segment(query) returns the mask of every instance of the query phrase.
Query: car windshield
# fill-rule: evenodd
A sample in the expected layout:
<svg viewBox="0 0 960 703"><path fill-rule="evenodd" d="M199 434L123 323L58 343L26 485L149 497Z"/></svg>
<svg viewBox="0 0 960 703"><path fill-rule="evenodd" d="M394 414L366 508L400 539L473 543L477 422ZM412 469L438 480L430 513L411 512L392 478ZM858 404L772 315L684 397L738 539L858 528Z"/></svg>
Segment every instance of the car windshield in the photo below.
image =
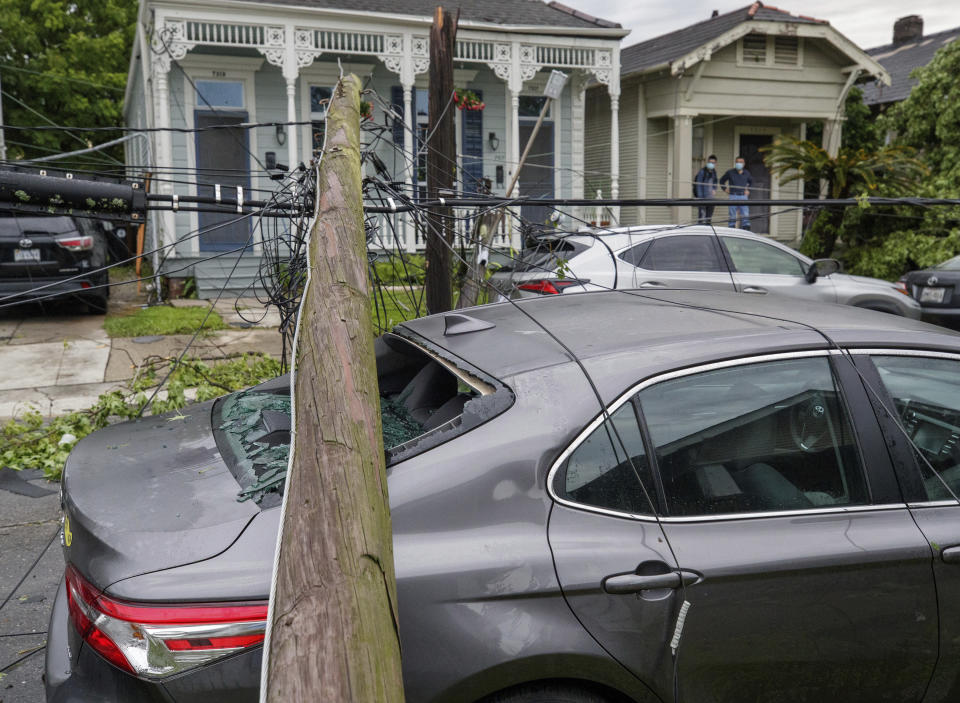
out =
<svg viewBox="0 0 960 703"><path fill-rule="evenodd" d="M943 270L960 270L960 255L952 258L938 264L933 267L934 269Z"/></svg>

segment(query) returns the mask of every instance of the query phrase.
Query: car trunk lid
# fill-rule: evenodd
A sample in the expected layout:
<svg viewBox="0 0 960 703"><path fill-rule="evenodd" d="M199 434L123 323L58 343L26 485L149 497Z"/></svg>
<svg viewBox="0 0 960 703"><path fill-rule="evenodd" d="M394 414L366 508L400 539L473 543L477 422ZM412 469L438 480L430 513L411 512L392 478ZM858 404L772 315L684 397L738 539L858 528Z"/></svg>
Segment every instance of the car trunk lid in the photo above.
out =
<svg viewBox="0 0 960 703"><path fill-rule="evenodd" d="M255 503L237 501L238 485L222 459L211 432L212 401L187 408L183 413L172 413L108 427L81 440L68 458L63 481L65 521L64 540L68 560L96 585L104 589L121 578L207 559L228 548L260 509Z"/></svg>

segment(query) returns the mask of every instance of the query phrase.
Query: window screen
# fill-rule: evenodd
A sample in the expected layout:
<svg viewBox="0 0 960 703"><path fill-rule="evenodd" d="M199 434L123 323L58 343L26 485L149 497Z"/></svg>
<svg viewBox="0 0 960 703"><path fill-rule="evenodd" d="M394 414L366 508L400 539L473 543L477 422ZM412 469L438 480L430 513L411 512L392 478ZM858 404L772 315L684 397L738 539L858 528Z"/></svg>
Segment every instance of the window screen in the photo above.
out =
<svg viewBox="0 0 960 703"><path fill-rule="evenodd" d="M801 276L804 272L801 261L788 253L768 244L738 237L723 237L723 242L729 254L735 270L742 273L773 274Z"/></svg>
<svg viewBox="0 0 960 703"><path fill-rule="evenodd" d="M642 260L641 267L648 270L725 272L725 269L721 263L712 237L700 235L679 235L656 239Z"/></svg>
<svg viewBox="0 0 960 703"><path fill-rule="evenodd" d="M559 497L581 504L634 514L652 514L652 509L640 482L641 478L652 498L653 492L644 447L633 405L628 402L615 412L577 447L564 463L554 480L554 489Z"/></svg>
<svg viewBox="0 0 960 703"><path fill-rule="evenodd" d="M960 398L960 362L949 359L895 356L876 356L874 360L884 384L892 397L904 428L915 446L927 496L931 500L947 500L960 493Z"/></svg>
<svg viewBox="0 0 960 703"><path fill-rule="evenodd" d="M826 358L818 357L749 364L695 374L659 383L638 394L656 454L669 515L690 516L730 513L792 510L855 505L868 502L861 461L846 410Z"/></svg>

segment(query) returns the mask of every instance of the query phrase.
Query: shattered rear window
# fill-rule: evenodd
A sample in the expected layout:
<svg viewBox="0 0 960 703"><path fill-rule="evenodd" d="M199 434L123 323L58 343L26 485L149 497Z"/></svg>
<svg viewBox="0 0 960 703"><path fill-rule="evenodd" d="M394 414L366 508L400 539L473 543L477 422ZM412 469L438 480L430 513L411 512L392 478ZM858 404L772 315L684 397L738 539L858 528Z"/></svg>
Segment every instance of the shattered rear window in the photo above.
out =
<svg viewBox="0 0 960 703"><path fill-rule="evenodd" d="M241 487L237 500L242 501L252 499L259 504L267 493L278 493L285 479L289 455L291 418L291 397L285 393L274 393L249 390L226 396L217 406L215 412L219 409L219 437L229 446L230 454L236 461L230 462L231 470Z"/></svg>
<svg viewBox="0 0 960 703"><path fill-rule="evenodd" d="M383 441L388 466L431 448L479 425L507 408L513 401L513 394L498 382L466 364L443 357L438 352L389 334L389 339L379 338L376 345ZM213 406L214 433L220 452L239 485L238 501L252 500L264 509L280 504L289 458L291 419L291 402L288 386L270 381L270 387L260 387L224 396Z"/></svg>

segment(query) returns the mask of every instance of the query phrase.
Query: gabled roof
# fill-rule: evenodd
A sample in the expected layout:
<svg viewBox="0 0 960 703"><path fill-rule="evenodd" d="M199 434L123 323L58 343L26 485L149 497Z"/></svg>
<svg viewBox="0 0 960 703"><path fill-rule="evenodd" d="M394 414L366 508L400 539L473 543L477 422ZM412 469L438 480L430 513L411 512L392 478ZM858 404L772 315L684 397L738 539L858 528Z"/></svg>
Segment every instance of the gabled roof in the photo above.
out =
<svg viewBox="0 0 960 703"><path fill-rule="evenodd" d="M459 8L461 21L512 26L525 26L606 29L622 29L620 24L597 18L557 2L544 2L540 0L459 0L446 6L449 11L454 12ZM277 4L396 15L408 15L430 19L439 4L437 0L261 0L263 4Z"/></svg>
<svg viewBox="0 0 960 703"><path fill-rule="evenodd" d="M866 104L885 104L903 100L908 97L912 88L918 82L909 75L915 68L927 65L932 59L937 50L953 41L960 39L960 27L924 36L914 41L897 44L888 44L870 49L866 52L882 65L890 75L892 83L888 87L875 83L861 85Z"/></svg>
<svg viewBox="0 0 960 703"><path fill-rule="evenodd" d="M781 9L758 2L750 5L628 47L621 51L621 71L622 75L643 71L672 62L694 51L699 47L733 29L743 23L753 21L766 21L802 24L828 24L828 22L810 17L795 15Z"/></svg>

